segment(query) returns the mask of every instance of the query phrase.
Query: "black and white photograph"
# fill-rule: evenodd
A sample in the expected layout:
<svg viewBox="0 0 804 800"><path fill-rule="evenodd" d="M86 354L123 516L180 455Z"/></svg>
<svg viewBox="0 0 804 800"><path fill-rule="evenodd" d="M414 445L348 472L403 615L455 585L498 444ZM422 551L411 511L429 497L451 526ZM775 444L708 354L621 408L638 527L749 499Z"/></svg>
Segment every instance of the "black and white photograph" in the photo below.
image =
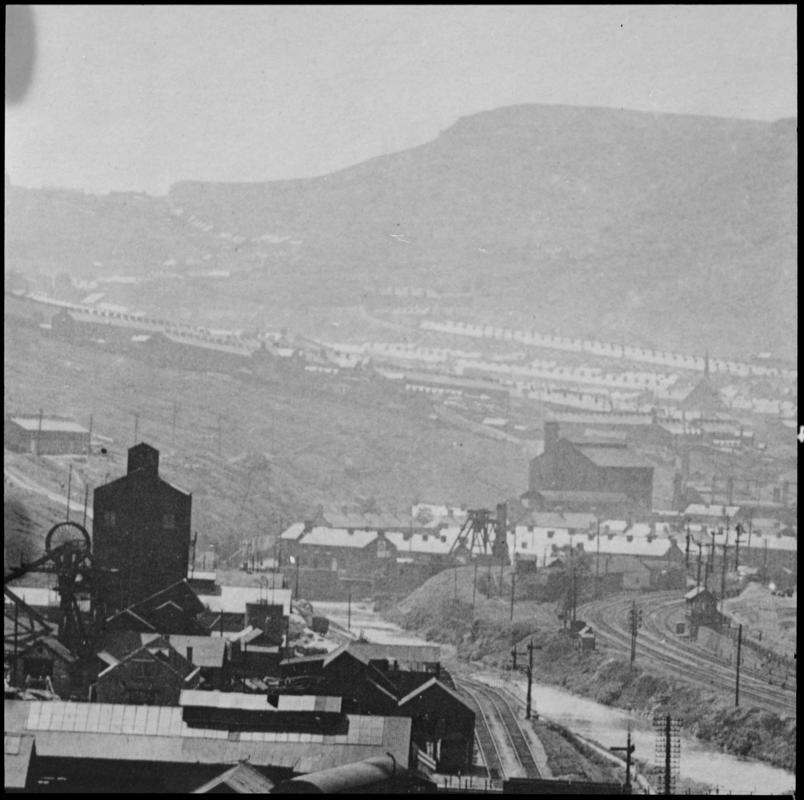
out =
<svg viewBox="0 0 804 800"><path fill-rule="evenodd" d="M5 9L4 299L4 792L110 794L244 793L796 796L797 456L804 439L797 408L797 8L795 4L533 5L6 5Z"/></svg>

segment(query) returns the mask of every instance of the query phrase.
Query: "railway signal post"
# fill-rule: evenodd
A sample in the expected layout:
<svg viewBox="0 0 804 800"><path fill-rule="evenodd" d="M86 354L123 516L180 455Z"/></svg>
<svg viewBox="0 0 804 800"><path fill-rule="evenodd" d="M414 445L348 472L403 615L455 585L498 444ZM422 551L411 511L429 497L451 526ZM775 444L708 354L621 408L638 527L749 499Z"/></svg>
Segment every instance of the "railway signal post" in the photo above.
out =
<svg viewBox="0 0 804 800"><path fill-rule="evenodd" d="M627 737L627 744L623 747L610 747L609 749L613 752L625 752L626 772L624 788L627 790L631 790L631 773L632 759L631 757L635 749L635 745L632 744L631 737L631 731L629 726Z"/></svg>
<svg viewBox="0 0 804 800"><path fill-rule="evenodd" d="M528 679L528 686L526 700L526 719L530 719L532 711L532 689L533 667L533 653L534 649L541 649L541 645L534 645L531 639L526 647L528 655L528 664L525 669ZM517 656L525 653L518 653L515 646L511 651L512 659L512 666L513 670L517 670Z"/></svg>

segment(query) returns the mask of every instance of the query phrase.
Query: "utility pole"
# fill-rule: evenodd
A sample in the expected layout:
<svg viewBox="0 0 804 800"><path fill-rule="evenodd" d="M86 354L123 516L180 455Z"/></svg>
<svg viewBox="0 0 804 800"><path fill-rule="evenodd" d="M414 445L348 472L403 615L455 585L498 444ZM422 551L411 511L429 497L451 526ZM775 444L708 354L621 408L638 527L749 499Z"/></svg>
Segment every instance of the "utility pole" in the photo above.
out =
<svg viewBox="0 0 804 800"><path fill-rule="evenodd" d="M599 569L600 565L600 521L598 517L596 520L596 563L595 586L595 596L599 595L600 591L600 585L599 581L600 573Z"/></svg>
<svg viewBox="0 0 804 800"><path fill-rule="evenodd" d="M70 517L71 486L72 472L72 465L70 463L68 471L67 499L66 520L69 521Z"/></svg>
<svg viewBox="0 0 804 800"><path fill-rule="evenodd" d="M515 568L512 572L511 590L510 605L510 620L513 621L514 612L515 592L516 572Z"/></svg>
<svg viewBox="0 0 804 800"><path fill-rule="evenodd" d="M702 545L699 541L697 544L698 548L697 571L696 588L700 587L701 579L702 555Z"/></svg>
<svg viewBox="0 0 804 800"><path fill-rule="evenodd" d="M671 794L672 770L671 751L671 716L668 714L666 718L665 729L665 777L664 787L666 796Z"/></svg>
<svg viewBox="0 0 804 800"><path fill-rule="evenodd" d="M686 536L685 559L685 568L688 569L689 567L689 562L690 540L691 536L689 520L687 518L686 523Z"/></svg>
<svg viewBox="0 0 804 800"><path fill-rule="evenodd" d="M476 596L477 586L477 581L478 563L477 558L475 558L474 565L473 585L472 604L472 611L474 612Z"/></svg>
<svg viewBox="0 0 804 800"><path fill-rule="evenodd" d="M35 449L37 457L41 455L41 438L43 422L43 411L40 407L38 418L38 425L36 443Z"/></svg>
<svg viewBox="0 0 804 800"><path fill-rule="evenodd" d="M83 519L82 524L85 529L86 527L88 508L88 496L89 488L88 483L85 487L85 492L83 514Z"/></svg>
<svg viewBox="0 0 804 800"><path fill-rule="evenodd" d="M721 581L721 613L724 613L725 607L726 576L727 570L727 542L724 540L723 549L723 559Z"/></svg>
<svg viewBox="0 0 804 800"><path fill-rule="evenodd" d="M737 648L736 659L736 672L735 695L735 707L739 707L740 672L741 660L742 623L738 628Z"/></svg>
<svg viewBox="0 0 804 800"><path fill-rule="evenodd" d="M631 737L631 729L629 724L627 735L627 743L625 747L610 747L609 749L614 752L625 752L626 768L626 772L624 788L629 791L631 787L631 773L632 759L631 757L635 749L635 745L632 744Z"/></svg>
<svg viewBox="0 0 804 800"><path fill-rule="evenodd" d="M735 528L735 573L739 568L739 550L740 538L744 530L741 524L739 522Z"/></svg>
<svg viewBox="0 0 804 800"><path fill-rule="evenodd" d="M642 610L637 608L636 601L632 601L632 607L629 613L629 617L631 642L630 661L631 665L635 663L637 634L638 628L642 628Z"/></svg>

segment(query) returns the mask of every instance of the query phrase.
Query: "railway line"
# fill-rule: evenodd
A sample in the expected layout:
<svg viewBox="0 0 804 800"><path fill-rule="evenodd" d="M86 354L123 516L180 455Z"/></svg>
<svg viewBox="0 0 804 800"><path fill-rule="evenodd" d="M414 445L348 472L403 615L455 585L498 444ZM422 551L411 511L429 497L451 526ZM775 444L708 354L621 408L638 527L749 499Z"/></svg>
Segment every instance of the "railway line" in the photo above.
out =
<svg viewBox="0 0 804 800"><path fill-rule="evenodd" d="M528 742L520 726L515 708L503 692L465 677L456 682L458 687L470 700L473 706L480 712L476 727L477 740L490 776L494 777L495 772L500 778L521 777L540 777L541 774ZM504 741L500 741L500 737L494 735L494 730L502 730L504 734Z"/></svg>
<svg viewBox="0 0 804 800"><path fill-rule="evenodd" d="M586 604L578 608L578 614L594 628L599 638L615 648L626 653L630 652L630 638L628 613L635 599L642 608L644 627L640 629L637 644L637 658L646 656L666 666L683 672L685 679L708 689L714 688L733 696L735 683L735 668L718 657L690 644L678 641L666 626L669 618L677 609L680 601L677 592L662 592L648 598L644 595L621 596ZM795 688L769 685L765 677L754 671L741 670L740 695L744 703L785 715L795 715L796 703Z"/></svg>

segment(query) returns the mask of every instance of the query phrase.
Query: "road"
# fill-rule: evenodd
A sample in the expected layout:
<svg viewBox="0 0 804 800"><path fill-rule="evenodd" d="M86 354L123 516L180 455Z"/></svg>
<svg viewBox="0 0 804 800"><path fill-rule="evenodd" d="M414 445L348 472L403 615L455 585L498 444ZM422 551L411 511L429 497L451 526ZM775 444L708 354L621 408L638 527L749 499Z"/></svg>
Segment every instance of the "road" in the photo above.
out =
<svg viewBox="0 0 804 800"><path fill-rule="evenodd" d="M17 468L5 463L4 468L4 478L21 489L44 496L66 510L67 506L67 499L65 495L53 490L41 483L26 475ZM70 511L78 513L76 519L82 519L84 511L83 502L70 500ZM90 521L93 517L92 510L87 508L87 517Z"/></svg>

